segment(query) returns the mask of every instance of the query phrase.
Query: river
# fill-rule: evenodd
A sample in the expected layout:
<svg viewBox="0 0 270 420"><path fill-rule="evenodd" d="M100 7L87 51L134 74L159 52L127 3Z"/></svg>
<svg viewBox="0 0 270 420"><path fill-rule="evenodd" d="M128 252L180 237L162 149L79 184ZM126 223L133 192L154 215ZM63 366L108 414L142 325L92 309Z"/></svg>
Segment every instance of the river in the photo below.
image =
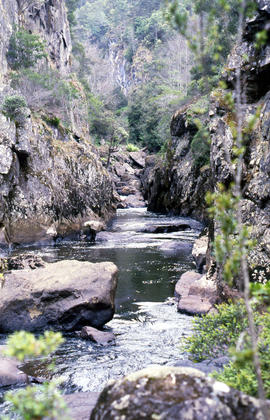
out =
<svg viewBox="0 0 270 420"><path fill-rule="evenodd" d="M173 364L178 360L188 357L180 350L181 339L191 333L192 318L178 313L172 298L175 284L183 272L195 268L191 253L192 245L202 228L201 224L192 219L159 215L148 212L144 209L118 210L117 215L111 222L107 231L98 233L95 243L79 242L63 242L53 246L19 248L11 252L15 254L26 253L37 254L49 262L65 259L75 259L94 262L111 261L119 267L119 278L116 299L116 313L112 321L107 324L105 329L113 332L117 338L115 344L103 347L70 334L66 336L66 340L55 356L55 375L63 378L63 385L65 393L81 391L100 391L108 380L121 377L129 372L154 364ZM152 233L153 228L160 226L174 226L182 223L191 227L183 231L167 233ZM32 362L27 365L28 372L41 377L46 373L46 363ZM0 341L4 342L5 336Z"/></svg>

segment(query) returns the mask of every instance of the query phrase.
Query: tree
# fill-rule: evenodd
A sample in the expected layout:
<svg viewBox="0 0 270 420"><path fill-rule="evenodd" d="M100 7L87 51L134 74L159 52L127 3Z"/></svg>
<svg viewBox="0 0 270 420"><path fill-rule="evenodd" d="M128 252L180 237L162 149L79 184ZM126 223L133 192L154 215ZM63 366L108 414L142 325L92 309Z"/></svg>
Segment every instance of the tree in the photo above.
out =
<svg viewBox="0 0 270 420"><path fill-rule="evenodd" d="M8 63L13 70L17 70L23 68L27 68L31 67L35 65L37 61L47 56L45 49L45 45L38 35L32 34L24 29L20 29L14 31L10 39L7 54Z"/></svg>

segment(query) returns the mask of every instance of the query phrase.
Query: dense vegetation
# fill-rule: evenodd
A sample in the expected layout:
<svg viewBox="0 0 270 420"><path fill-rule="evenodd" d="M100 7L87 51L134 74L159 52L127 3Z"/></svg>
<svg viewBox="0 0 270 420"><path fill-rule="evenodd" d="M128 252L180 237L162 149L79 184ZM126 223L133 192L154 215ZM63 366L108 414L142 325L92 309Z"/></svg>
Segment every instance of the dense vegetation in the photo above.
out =
<svg viewBox="0 0 270 420"><path fill-rule="evenodd" d="M240 390L251 395L256 396L258 391L258 387L253 363L250 338L246 308L242 300L234 304L222 304L217 307L217 314L208 314L200 318L194 319L194 333L192 337L186 339L185 348L190 354L192 359L198 362L207 359L211 359L222 356L226 354L231 356L231 361L224 367L224 371L212 373L214 377L232 387ZM259 338L258 344L260 359L262 367L262 376L265 387L266 397L270 399L270 355L269 351L270 339L270 314L267 312L261 312L258 307L254 303L255 322Z"/></svg>
<svg viewBox="0 0 270 420"><path fill-rule="evenodd" d="M138 0L132 2L125 0L118 1L97 0L93 1L77 2L78 8L74 11L74 2L67 1L70 11L74 16L72 29L73 37L74 70L78 73L87 93L89 114L90 133L99 141L103 139L110 141L111 136L115 136L115 141L129 141L142 146L146 146L150 151L157 151L165 144L169 137L169 122L172 114L183 101L189 80L189 72L191 59L187 44L182 37L164 20L164 4L163 0L147 1ZM112 77L107 77L108 71Z"/></svg>

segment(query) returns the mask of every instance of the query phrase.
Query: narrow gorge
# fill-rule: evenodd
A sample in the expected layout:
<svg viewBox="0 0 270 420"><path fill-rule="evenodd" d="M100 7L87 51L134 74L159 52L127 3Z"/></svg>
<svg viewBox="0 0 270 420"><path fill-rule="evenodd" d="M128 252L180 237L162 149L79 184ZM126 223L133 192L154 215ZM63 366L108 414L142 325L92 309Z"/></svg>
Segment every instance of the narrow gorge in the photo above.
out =
<svg viewBox="0 0 270 420"><path fill-rule="evenodd" d="M270 411L269 360L270 203L270 4L268 0L246 2L215 0L211 6L204 0L178 2L155 0L0 0L0 414L0 418L93 420L104 419L215 420L267 420ZM253 357L257 354L261 365L262 394ZM250 331L249 304L254 318L254 335Z"/></svg>

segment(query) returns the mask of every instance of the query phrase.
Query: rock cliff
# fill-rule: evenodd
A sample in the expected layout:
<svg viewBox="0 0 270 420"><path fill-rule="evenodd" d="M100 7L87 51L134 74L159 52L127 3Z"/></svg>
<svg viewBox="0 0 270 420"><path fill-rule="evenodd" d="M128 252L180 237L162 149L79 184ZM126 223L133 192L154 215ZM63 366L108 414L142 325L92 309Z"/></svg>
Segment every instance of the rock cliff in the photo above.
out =
<svg viewBox="0 0 270 420"><path fill-rule="evenodd" d="M244 112L247 118L260 108L260 115L255 128L246 145L243 173L243 189L244 193L243 208L244 221L252 226L253 234L257 241L256 249L250 254L250 264L253 268L253 278L262 281L270 278L269 266L270 262L270 141L270 39L269 32L270 6L267 0L259 0L258 5L258 10L255 16L247 22L243 36L243 41L241 45L233 50L229 58L225 76L228 90L233 92L234 87L236 64L242 56L241 68L242 78L245 82L246 102ZM199 171L194 165L194 157L191 151L191 142L197 128L191 125L187 116L190 106L180 110L172 117L171 127L172 141L164 163L159 162L154 168L152 160L147 168L148 183L144 180L146 198L149 202L149 209L160 212L170 212L182 215L191 215L200 219L206 216L204 197L206 191L215 189L217 183L222 182L227 186L232 179L232 175L226 154L231 152L232 144L232 135L230 127L230 113L222 99L225 92L210 97L210 107L206 123L209 128L211 141L210 156L210 166L202 166ZM259 52L255 47L255 41L256 33L264 28L269 36L266 44Z"/></svg>
<svg viewBox="0 0 270 420"><path fill-rule="evenodd" d="M72 109L67 108L71 119L69 128L58 117L54 103L50 109L46 103L46 111L40 107L34 110L26 109L23 118L9 120L0 112L0 245L17 243L46 242L67 236L73 237L84 231L85 225L90 220L108 219L115 209L113 201L113 189L109 175L102 165L95 150L88 137L87 124L82 124L82 111L78 104L83 98L83 94L75 99ZM69 77L68 86L75 87L79 92L80 88L70 77L70 68L71 39L64 0L48 0L41 6L20 9L20 1L0 0L0 103L9 95L21 93L10 86L11 72L6 57L9 42L14 26L19 24L30 33L38 34L45 44L47 55L42 66L58 73L62 77Z"/></svg>
<svg viewBox="0 0 270 420"><path fill-rule="evenodd" d="M28 8L24 7L27 3L20 0L13 1L9 0L0 0L0 78L8 72L8 66L6 54L10 38L14 27L22 23L24 28L28 30L32 33L37 33L42 39L46 41L46 46L48 53L48 59L51 65L62 73L67 73L69 70L71 50L72 47L68 21L66 13L65 2L60 0L50 0L45 2L41 7L35 6Z"/></svg>
<svg viewBox="0 0 270 420"><path fill-rule="evenodd" d="M148 200L148 208L152 211L179 214L183 216L192 216L200 220L205 220L207 216L206 214L204 197L206 193L210 188L210 165L205 165L200 168L195 164L193 154L190 147L193 138L197 131L197 127L188 120L187 113L188 107L184 107L175 113L171 122L171 141L164 161L159 157L157 162L153 162L153 158L147 158L145 171L142 177L143 181L145 198Z"/></svg>
<svg viewBox="0 0 270 420"><path fill-rule="evenodd" d="M242 203L242 209L244 222L252 226L252 235L257 240L257 245L250 255L250 266L254 268L252 277L260 282L270 278L269 264L270 260L270 76L270 33L269 29L270 11L270 6L268 1L263 0L258 2L259 6L256 16L247 23L243 36L243 43L233 50L229 58L225 76L225 80L229 88L233 89L235 78L236 64L245 56L245 61L240 62L246 100L246 105L242 108L247 121L258 109L260 113L256 125L252 133L247 140L243 168L243 191L244 199ZM222 97L213 96L211 113L209 124L211 135L211 167L214 185L220 182L226 185L231 181L232 176L226 153L231 153L232 143L232 134L229 127L231 114L223 103ZM268 37L266 45L259 51L255 48L256 32L267 29Z"/></svg>

